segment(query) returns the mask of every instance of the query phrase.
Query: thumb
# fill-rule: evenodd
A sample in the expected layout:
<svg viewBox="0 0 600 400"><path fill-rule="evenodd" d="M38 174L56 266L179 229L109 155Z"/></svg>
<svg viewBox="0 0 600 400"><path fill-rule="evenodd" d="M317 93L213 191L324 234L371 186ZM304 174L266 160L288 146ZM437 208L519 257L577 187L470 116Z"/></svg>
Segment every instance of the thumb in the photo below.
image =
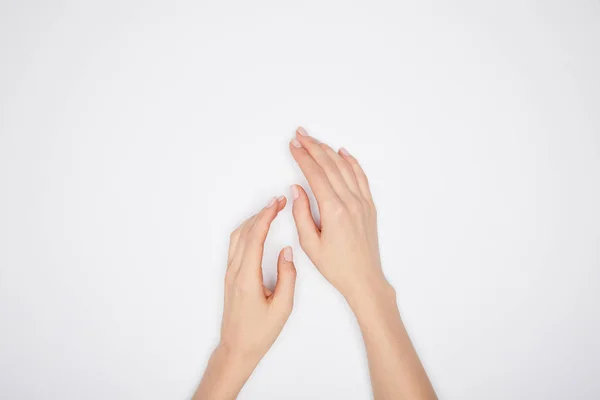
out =
<svg viewBox="0 0 600 400"><path fill-rule="evenodd" d="M293 255L292 248L288 246L283 249L279 254L277 270L277 280L273 296L273 306L278 308L283 312L287 314L291 313L293 306L296 277L296 270L293 261Z"/></svg>
<svg viewBox="0 0 600 400"><path fill-rule="evenodd" d="M311 212L309 200L307 195L303 188L299 185L292 185L293 210L292 211L298 233L299 241L303 249L309 256L314 255L314 251L319 242L319 236L320 232L316 225Z"/></svg>

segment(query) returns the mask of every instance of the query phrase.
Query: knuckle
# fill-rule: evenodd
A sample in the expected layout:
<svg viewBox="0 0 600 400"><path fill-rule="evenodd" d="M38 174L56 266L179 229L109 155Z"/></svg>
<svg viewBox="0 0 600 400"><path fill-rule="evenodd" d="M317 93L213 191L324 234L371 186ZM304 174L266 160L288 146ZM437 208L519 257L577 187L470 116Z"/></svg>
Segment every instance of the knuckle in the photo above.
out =
<svg viewBox="0 0 600 400"><path fill-rule="evenodd" d="M342 204L340 203L335 203L337 204L332 204L329 208L329 212L334 218L341 219L345 218L347 216L348 212L347 208Z"/></svg>
<svg viewBox="0 0 600 400"><path fill-rule="evenodd" d="M240 228L238 228L231 232L229 236L230 242L236 241L239 236L240 230Z"/></svg>
<svg viewBox="0 0 600 400"><path fill-rule="evenodd" d="M335 197L333 195L332 197L328 197L324 199L323 199L322 203L324 209L331 212L332 211L344 205Z"/></svg>

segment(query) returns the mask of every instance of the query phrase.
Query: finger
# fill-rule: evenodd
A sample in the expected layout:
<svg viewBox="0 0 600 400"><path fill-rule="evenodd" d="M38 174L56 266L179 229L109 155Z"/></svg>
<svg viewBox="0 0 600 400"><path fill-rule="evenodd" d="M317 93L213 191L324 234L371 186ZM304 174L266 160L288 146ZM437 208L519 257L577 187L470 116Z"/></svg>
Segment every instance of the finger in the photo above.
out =
<svg viewBox="0 0 600 400"><path fill-rule="evenodd" d="M299 166L307 180L314 194L318 204L321 210L325 203L338 199L338 197L330 183L324 171L311 156L298 140L294 138L290 143L290 150L293 157Z"/></svg>
<svg viewBox="0 0 600 400"><path fill-rule="evenodd" d="M302 187L298 185L291 185L293 200L293 214L298 234L300 244L305 251L310 257L315 254L316 249L320 241L320 232L313 218L308 197L306 193Z"/></svg>
<svg viewBox="0 0 600 400"><path fill-rule="evenodd" d="M244 253L246 238L248 233L254 225L259 214L257 213L244 222L232 235L232 241L235 240L235 248L230 245L230 256L231 260L228 265L228 269L232 269L229 275L236 275L239 270ZM284 195L276 199L277 207L277 212L281 211L285 207L287 200Z"/></svg>
<svg viewBox="0 0 600 400"><path fill-rule="evenodd" d="M317 140L309 136L305 129L301 127L299 127L296 132L296 137L297 139L321 168L324 172L335 192L342 198L349 194L349 190L335 162L320 145Z"/></svg>
<svg viewBox="0 0 600 400"><path fill-rule="evenodd" d="M273 295L273 299L271 305L279 312L287 316L291 313L293 307L295 287L296 277L296 270L293 261L293 255L292 248L288 246L283 249L279 254L277 272L277 280Z"/></svg>
<svg viewBox="0 0 600 400"><path fill-rule="evenodd" d="M348 187L349 191L355 195L360 195L361 193L354 173L350 164L329 146L321 142L320 146L327 154L336 164L343 178L345 183Z"/></svg>
<svg viewBox="0 0 600 400"><path fill-rule="evenodd" d="M357 160L343 147L339 149L339 153L351 166L357 181L359 187L362 194L364 198L372 202L372 197L367 177Z"/></svg>
<svg viewBox="0 0 600 400"><path fill-rule="evenodd" d="M262 280L262 269L261 267L265 241L272 222L285 205L287 201L284 195L277 198L273 198L257 215L251 228L249 228L242 239L244 243L243 256L244 260L240 268L240 273L245 270L258 277Z"/></svg>

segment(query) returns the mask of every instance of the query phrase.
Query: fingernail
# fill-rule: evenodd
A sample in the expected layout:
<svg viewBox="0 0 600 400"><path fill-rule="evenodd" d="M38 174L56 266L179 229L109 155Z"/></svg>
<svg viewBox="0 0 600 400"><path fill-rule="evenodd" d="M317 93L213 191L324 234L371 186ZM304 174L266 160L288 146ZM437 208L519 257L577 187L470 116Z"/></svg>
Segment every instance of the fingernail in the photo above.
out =
<svg viewBox="0 0 600 400"><path fill-rule="evenodd" d="M299 195L299 191L296 185L291 185L291 189L293 197L294 200L298 199Z"/></svg>
<svg viewBox="0 0 600 400"><path fill-rule="evenodd" d="M288 246L284 248L283 256L286 261L289 262L293 262L293 255L292 248Z"/></svg>
<svg viewBox="0 0 600 400"><path fill-rule="evenodd" d="M343 147L342 147L338 150L344 155L348 156L351 154Z"/></svg>
<svg viewBox="0 0 600 400"><path fill-rule="evenodd" d="M308 134L306 130L302 127L298 127L297 130L298 133L303 136L308 136Z"/></svg>
<svg viewBox="0 0 600 400"><path fill-rule="evenodd" d="M294 146L296 148L300 148L302 147L301 143L296 139L294 137L291 141L292 146Z"/></svg>
<svg viewBox="0 0 600 400"><path fill-rule="evenodd" d="M273 206L275 203L277 199L275 198L277 197L273 197L269 202L266 207L268 208Z"/></svg>
<svg viewBox="0 0 600 400"><path fill-rule="evenodd" d="M284 200L285 198L286 197L282 195L278 197L277 196L277 201L280 202Z"/></svg>

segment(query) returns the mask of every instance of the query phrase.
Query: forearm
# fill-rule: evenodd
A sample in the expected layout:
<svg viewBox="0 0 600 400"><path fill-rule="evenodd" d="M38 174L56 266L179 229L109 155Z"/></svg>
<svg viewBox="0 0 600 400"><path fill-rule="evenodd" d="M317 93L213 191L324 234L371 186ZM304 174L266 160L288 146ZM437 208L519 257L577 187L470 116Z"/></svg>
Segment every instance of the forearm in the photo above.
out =
<svg viewBox="0 0 600 400"><path fill-rule="evenodd" d="M198 388L192 400L232 400L236 398L245 383L251 374L255 366L242 359L230 349L220 345L215 350L209 360L208 365Z"/></svg>
<svg viewBox="0 0 600 400"><path fill-rule="evenodd" d="M437 398L405 328L399 313L394 289L385 281L380 281L362 294L357 294L347 299L357 318L366 348L374 396L375 400L390 399L433 399Z"/></svg>

